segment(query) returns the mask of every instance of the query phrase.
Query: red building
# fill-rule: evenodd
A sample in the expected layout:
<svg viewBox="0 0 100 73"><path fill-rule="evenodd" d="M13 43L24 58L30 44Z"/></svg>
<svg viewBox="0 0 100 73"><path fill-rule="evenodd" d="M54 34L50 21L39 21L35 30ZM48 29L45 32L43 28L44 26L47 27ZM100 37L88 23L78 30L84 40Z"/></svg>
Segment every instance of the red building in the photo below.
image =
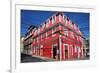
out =
<svg viewBox="0 0 100 73"><path fill-rule="evenodd" d="M33 38L32 36L33 39L31 47L32 47L30 51L32 52L31 54L33 55L45 57L58 60L61 60L76 59L85 57L83 55L83 48L84 44L83 39L84 41L83 36L83 35L79 29L79 27L71 21L68 17L63 14L65 13L59 12L58 12L56 13L48 19L41 25L37 28L34 28L31 34L32 34Z"/></svg>

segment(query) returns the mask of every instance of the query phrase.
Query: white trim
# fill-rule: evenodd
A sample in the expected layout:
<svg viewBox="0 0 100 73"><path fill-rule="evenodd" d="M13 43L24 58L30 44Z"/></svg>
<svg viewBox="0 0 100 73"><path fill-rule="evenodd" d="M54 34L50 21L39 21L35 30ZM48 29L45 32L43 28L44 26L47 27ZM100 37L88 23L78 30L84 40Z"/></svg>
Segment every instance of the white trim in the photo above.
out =
<svg viewBox="0 0 100 73"><path fill-rule="evenodd" d="M79 46L76 46L77 54L78 54L78 58L80 58L80 51L81 53L80 48Z"/></svg>
<svg viewBox="0 0 100 73"><path fill-rule="evenodd" d="M52 21L51 19L53 25L55 23L55 19L53 15L52 17Z"/></svg>
<svg viewBox="0 0 100 73"><path fill-rule="evenodd" d="M59 46L60 56L60 60L62 60L62 51L61 44L62 46L61 39L61 35L59 35Z"/></svg>
<svg viewBox="0 0 100 73"><path fill-rule="evenodd" d="M80 5L82 6L78 5L70 5L66 4L65 5L65 7L60 7L61 6L65 4L58 4L58 5L56 3L55 6L58 6L58 7L54 7L52 5L54 5L54 4L52 4L51 5L52 7L50 7L49 8L50 4L46 3L43 4L47 5L46 7L40 6L34 6L36 5L35 1L34 3L31 4L33 5L27 6L16 5L16 9L15 8L15 5L11 6L13 7L12 15L13 13L12 17L13 15L12 19L12 23L10 24L15 24L15 10L16 10L16 22L17 25L12 25L12 29L13 33L11 34L12 36L12 51L11 49L12 55L11 54L12 58L12 63L11 67L12 65L12 70L22 71L20 72L24 73L25 71L29 72L27 71L33 71L34 68L34 72L39 70L41 67L42 72L45 68L45 70L48 69L46 70L50 69L50 70L68 68L72 69L73 66L73 68L77 68L77 69L81 67L83 68L88 67L95 66L96 54L96 49L94 49L95 47L95 35L93 34L95 34L94 30L95 32L95 28L94 24L96 24L95 21L95 11L93 7L90 7L91 9L90 8L89 10L89 6L83 5L84 6ZM51 62L48 62L48 65L46 62L40 63L42 64L38 63L34 63L35 66L33 66L33 63L23 64L20 63L20 51L19 53L20 48L19 50L20 45L19 40L20 42L20 27L19 29L20 25L20 10L22 9L30 9L37 10L35 9L40 10L47 10L51 11L49 10L55 11L53 10L60 11L64 11L69 12L67 11L74 12L89 12L90 14L90 32L91 30L90 34L91 38L90 36L90 44L91 42L90 49L91 49L90 54L91 58L90 56L90 60L75 61L59 62L52 62L53 64L52 66ZM15 35L15 26L16 26L16 30L17 34ZM23 0L19 0L21 1ZM38 2L37 4L39 4ZM13 36L17 36L15 37ZM16 38L16 40L14 39ZM16 41L16 43L14 42ZM19 73L18 71L17 73ZM80 8L77 8L78 7ZM91 25L92 24L94 25Z"/></svg>
<svg viewBox="0 0 100 73"><path fill-rule="evenodd" d="M48 32L46 32L46 38L47 40L47 36Z"/></svg>
<svg viewBox="0 0 100 73"><path fill-rule="evenodd" d="M56 16L53 16L54 22L55 24L56 20Z"/></svg>
<svg viewBox="0 0 100 73"><path fill-rule="evenodd" d="M61 22L61 15L57 16L59 17L59 21Z"/></svg>
<svg viewBox="0 0 100 73"><path fill-rule="evenodd" d="M73 45L70 45L71 49L71 55L75 55L73 53Z"/></svg>
<svg viewBox="0 0 100 73"><path fill-rule="evenodd" d="M76 54L77 50L77 46L73 46L75 47L74 51Z"/></svg>

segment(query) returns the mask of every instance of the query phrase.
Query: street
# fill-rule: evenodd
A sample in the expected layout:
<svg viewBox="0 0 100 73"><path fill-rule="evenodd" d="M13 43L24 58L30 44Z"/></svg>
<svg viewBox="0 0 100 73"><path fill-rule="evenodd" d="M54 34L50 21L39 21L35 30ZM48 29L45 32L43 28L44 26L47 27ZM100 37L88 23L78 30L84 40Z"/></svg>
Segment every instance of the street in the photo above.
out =
<svg viewBox="0 0 100 73"><path fill-rule="evenodd" d="M36 57L32 57L31 55L21 54L21 63L25 63L36 62L45 62L47 61L40 58Z"/></svg>
<svg viewBox="0 0 100 73"><path fill-rule="evenodd" d="M34 56L23 54L21 54L21 63L25 63L36 62L46 62L50 61L48 62L52 61L56 61L57 60L50 59L43 57ZM89 57L83 57L85 58L75 59L70 59L65 61L71 61L84 60L89 60Z"/></svg>

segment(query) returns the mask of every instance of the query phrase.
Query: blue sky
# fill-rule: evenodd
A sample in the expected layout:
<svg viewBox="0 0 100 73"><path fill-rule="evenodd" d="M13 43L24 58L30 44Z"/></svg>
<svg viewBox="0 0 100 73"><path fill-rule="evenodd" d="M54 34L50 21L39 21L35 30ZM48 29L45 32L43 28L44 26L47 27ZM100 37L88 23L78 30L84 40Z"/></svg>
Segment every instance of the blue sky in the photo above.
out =
<svg viewBox="0 0 100 73"><path fill-rule="evenodd" d="M30 25L34 25L38 27L38 26L50 17L54 14L56 13L53 11L43 11L29 10L21 10L21 35L24 36L27 31L27 30ZM73 12L64 12L65 15L75 23L78 25L82 33L83 32L84 33L84 37L87 38L89 38L89 33L90 35L89 28L90 30L89 26L90 28L89 21L89 17L90 17L89 13L85 13Z"/></svg>

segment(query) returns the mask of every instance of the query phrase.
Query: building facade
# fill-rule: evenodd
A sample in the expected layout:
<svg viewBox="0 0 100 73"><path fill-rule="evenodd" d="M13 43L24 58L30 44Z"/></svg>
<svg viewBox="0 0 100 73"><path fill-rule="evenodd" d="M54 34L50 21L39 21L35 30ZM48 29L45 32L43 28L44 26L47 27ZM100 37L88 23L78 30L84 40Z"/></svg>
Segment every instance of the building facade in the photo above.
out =
<svg viewBox="0 0 100 73"><path fill-rule="evenodd" d="M34 28L32 31L31 36L32 34L31 38L32 36L31 43L31 50L30 48L31 55L33 55L45 57L52 59L59 60L64 60L79 59L84 57L83 52L84 41L82 32L80 31L79 27L66 16L65 16L63 12L58 12L56 13L45 21L44 22L44 23L37 28ZM28 47L27 49L29 49Z"/></svg>
<svg viewBox="0 0 100 73"><path fill-rule="evenodd" d="M25 35L23 43L24 44L23 48L24 46L24 50L23 53L25 54L32 55L32 47L33 37L32 33L34 29L35 28L37 28L35 26L31 25L28 29L27 33Z"/></svg>
<svg viewBox="0 0 100 73"><path fill-rule="evenodd" d="M21 48L20 46L21 50L21 53L24 53L24 43L23 45L24 38L25 37L21 36L20 40Z"/></svg>

